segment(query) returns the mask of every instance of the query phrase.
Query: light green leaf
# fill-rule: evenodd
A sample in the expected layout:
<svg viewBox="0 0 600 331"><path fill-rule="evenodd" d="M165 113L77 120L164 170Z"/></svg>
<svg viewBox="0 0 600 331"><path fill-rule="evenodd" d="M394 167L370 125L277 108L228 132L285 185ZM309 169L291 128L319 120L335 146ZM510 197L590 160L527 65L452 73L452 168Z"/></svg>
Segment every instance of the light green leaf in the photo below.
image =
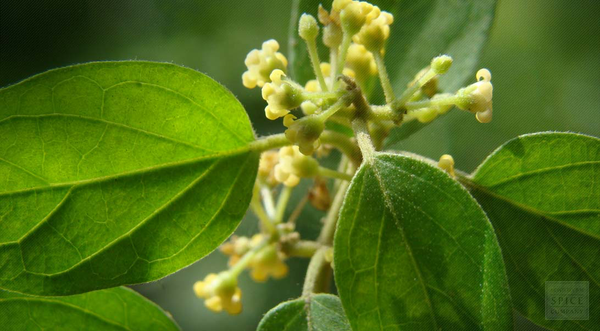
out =
<svg viewBox="0 0 600 331"><path fill-rule="evenodd" d="M579 134L546 132L521 136L503 145L484 161L472 176L472 181L466 182L492 221L502 248L515 309L536 323L557 330L598 330L600 312L597 308L600 300L600 139ZM545 281L589 281L589 320L546 320L545 315Z"/></svg>
<svg viewBox="0 0 600 331"><path fill-rule="evenodd" d="M166 63L136 62L100 62L73 66L47 72L0 91L0 231L0 287L22 293L42 295L66 295L122 285L156 280L189 265L211 252L237 227L248 206L259 157L249 146L255 140L250 123L242 106L229 91L208 77L193 70Z"/></svg>
<svg viewBox="0 0 600 331"><path fill-rule="evenodd" d="M53 330L60 331L83 330L105 330L156 331L179 330L178 326L159 307L135 292L127 288L113 288L83 294L65 297L37 297L18 294L0 290L0 319L3 330Z"/></svg>
<svg viewBox="0 0 600 331"><path fill-rule="evenodd" d="M257 331L328 331L332 330L341 331L351 331L351 329L342 307L341 303L338 297L328 294L315 294L308 298L301 298L279 304L268 312L261 321L258 327Z"/></svg>
<svg viewBox="0 0 600 331"><path fill-rule="evenodd" d="M507 281L501 254L492 226L479 206L463 187L442 171L428 164L405 156L390 154L379 154L369 163L363 164L353 179L342 208L335 238L334 253L335 279L344 308L354 331L369 330L469 330L473 329L494 330L512 330L512 312Z"/></svg>
<svg viewBox="0 0 600 331"><path fill-rule="evenodd" d="M447 54L453 57L454 62L449 72L441 77L439 86L441 91L454 93L466 83L470 81L474 82L480 55L488 36L493 19L497 0L468 0L458 1L436 0L410 1L382 1L381 8L390 11L394 14L394 22L391 26L391 32L386 51L386 62L391 81L395 91L399 94L423 67L428 66L432 58L440 54ZM407 137L411 133L422 129L427 124L415 123L393 130L386 144L389 146Z"/></svg>

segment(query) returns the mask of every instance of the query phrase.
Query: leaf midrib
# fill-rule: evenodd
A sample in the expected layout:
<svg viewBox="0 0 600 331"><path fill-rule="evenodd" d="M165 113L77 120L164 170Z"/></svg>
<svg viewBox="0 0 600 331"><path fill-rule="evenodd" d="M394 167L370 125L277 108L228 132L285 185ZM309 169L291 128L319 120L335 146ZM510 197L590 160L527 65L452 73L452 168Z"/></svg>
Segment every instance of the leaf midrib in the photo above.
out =
<svg viewBox="0 0 600 331"><path fill-rule="evenodd" d="M40 191L58 188L64 188L76 186L80 187L82 186L100 183L123 177L128 177L167 169L180 167L188 165L193 165L208 160L212 159L230 157L252 151L250 145L239 149L217 154L207 155L180 161L165 163L149 167L98 177L88 179L65 182L55 183L45 186L39 186L22 189L11 191L0 192L0 197L31 192L32 191Z"/></svg>
<svg viewBox="0 0 600 331"><path fill-rule="evenodd" d="M596 240L600 240L600 236L595 234L589 233L579 228L570 225L561 221L561 220L551 216L552 212L547 213L545 212L526 205L494 192L490 190L485 186L480 185L473 181L472 177L461 177L461 182L467 186L477 190L484 194L503 201L522 211L544 219L546 219L554 223L592 238Z"/></svg>

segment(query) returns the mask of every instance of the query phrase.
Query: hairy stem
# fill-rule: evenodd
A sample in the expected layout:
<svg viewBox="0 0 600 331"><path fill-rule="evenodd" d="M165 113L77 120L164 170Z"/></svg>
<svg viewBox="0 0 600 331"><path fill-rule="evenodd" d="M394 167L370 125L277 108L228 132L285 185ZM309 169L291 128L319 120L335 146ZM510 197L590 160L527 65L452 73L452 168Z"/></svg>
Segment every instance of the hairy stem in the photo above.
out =
<svg viewBox="0 0 600 331"><path fill-rule="evenodd" d="M320 85L322 91L327 92L328 90L323 74L320 67L320 62L317 49L316 39L312 39L310 40L306 40L307 47L309 55L311 60L315 75Z"/></svg>
<svg viewBox="0 0 600 331"><path fill-rule="evenodd" d="M375 148L371 139L368 128L367 123L361 118L356 118L352 123L355 134L358 144L363 156L363 158L366 162L370 162L374 158L375 152Z"/></svg>
<svg viewBox="0 0 600 331"><path fill-rule="evenodd" d="M315 253L312 257L309 264L303 287L302 296L304 297L308 297L315 292L316 285L321 275L324 274L324 270L327 265L325 258L326 247L320 247Z"/></svg>
<svg viewBox="0 0 600 331"><path fill-rule="evenodd" d="M349 181L345 181L340 184L333 201L331 206L326 216L325 220L324 225L319 236L318 242L319 242L325 245L332 245L334 236L340 209L341 209L345 195L350 183Z"/></svg>
<svg viewBox="0 0 600 331"><path fill-rule="evenodd" d="M330 178L339 179L346 181L351 181L352 177L351 175L323 167L320 166L318 171L321 176Z"/></svg>
<svg viewBox="0 0 600 331"><path fill-rule="evenodd" d="M374 52L374 56L379 74L380 81L386 98L386 103L392 103L395 99L394 91L390 82L383 57L380 52Z"/></svg>
<svg viewBox="0 0 600 331"><path fill-rule="evenodd" d="M278 198L277 205L276 204L275 223L277 224L282 222L285 212L287 206L293 190L293 187L284 186Z"/></svg>

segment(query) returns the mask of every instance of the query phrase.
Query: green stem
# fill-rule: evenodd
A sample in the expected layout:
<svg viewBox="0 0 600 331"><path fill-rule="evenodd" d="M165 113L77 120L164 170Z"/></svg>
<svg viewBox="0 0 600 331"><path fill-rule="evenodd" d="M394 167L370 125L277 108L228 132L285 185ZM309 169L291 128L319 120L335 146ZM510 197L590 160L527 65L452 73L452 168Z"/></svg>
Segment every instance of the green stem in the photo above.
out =
<svg viewBox="0 0 600 331"><path fill-rule="evenodd" d="M338 47L333 47L335 48L330 48L330 64L331 68L330 73L330 77L331 81L330 84L332 88L335 83L335 70L333 69L337 68L337 67Z"/></svg>
<svg viewBox="0 0 600 331"><path fill-rule="evenodd" d="M288 256L297 257L311 257L315 254L318 249L322 247L320 243L313 241L300 241L295 243L287 248L285 252Z"/></svg>
<svg viewBox="0 0 600 331"><path fill-rule="evenodd" d="M347 181L351 181L352 180L352 176L348 174L340 172L327 168L319 166L318 170L320 175L324 177L334 178L335 179L339 179Z"/></svg>
<svg viewBox="0 0 600 331"><path fill-rule="evenodd" d="M328 99L337 99L343 96L348 92L341 90L343 91L331 92L305 92L301 95L303 96L305 100L309 100Z"/></svg>
<svg viewBox="0 0 600 331"><path fill-rule="evenodd" d="M332 105L327 109L320 113L315 116L317 116L324 122L330 117L333 115L344 106L347 101L346 98L341 98L338 100Z"/></svg>
<svg viewBox="0 0 600 331"><path fill-rule="evenodd" d="M394 101L395 99L394 91L390 82L383 57L380 52L374 52L374 56L379 74L380 81L385 94L386 102L388 104Z"/></svg>
<svg viewBox="0 0 600 331"><path fill-rule="evenodd" d="M336 77L344 72L343 71L348 51L352 41L352 36L345 32L343 34L342 43L340 47L340 51L338 55L338 59L336 64L335 77Z"/></svg>
<svg viewBox="0 0 600 331"><path fill-rule="evenodd" d="M395 100L392 104L392 109L396 110L403 108L406 104L417 91L428 82L436 76L436 73L430 68L424 75L419 78L417 82L413 84L405 90L399 99Z"/></svg>
<svg viewBox="0 0 600 331"><path fill-rule="evenodd" d="M254 194L253 194L250 205L252 210L260 221L263 227L267 231L272 234L276 232L276 229L271 220L267 215L262 205L259 197L260 193L258 192L259 188L255 186Z"/></svg>
<svg viewBox="0 0 600 331"><path fill-rule="evenodd" d="M308 297L315 292L315 286L319 280L321 274L323 274L324 269L327 265L325 258L326 246L318 249L312 257L309 264L303 287L302 296L304 297Z"/></svg>
<svg viewBox="0 0 600 331"><path fill-rule="evenodd" d="M229 272L232 276L237 278L242 271L246 268L251 261L254 256L268 244L268 240L266 239L260 242L261 243L244 254L244 256L239 260L238 260L236 264L229 269Z"/></svg>
<svg viewBox="0 0 600 331"><path fill-rule="evenodd" d="M307 47L314 71L322 91L327 92L328 90L323 74L320 67L320 62L317 49L316 38L311 40L306 40Z"/></svg>
<svg viewBox="0 0 600 331"><path fill-rule="evenodd" d="M364 162L370 162L373 160L375 153L375 149L368 130L367 123L361 118L356 118L352 123L352 124L358 144L363 156Z"/></svg>
<svg viewBox="0 0 600 331"><path fill-rule="evenodd" d="M410 102L406 103L405 108L410 111L414 110L436 106L440 106L453 105L456 103L459 98L454 95L452 95L445 98L433 99L426 100L422 101Z"/></svg>
<svg viewBox="0 0 600 331"><path fill-rule="evenodd" d="M291 145L291 143L284 134L275 134L257 140L251 143L250 144L250 149L259 152L263 152L272 149L279 148L285 146Z"/></svg>
<svg viewBox="0 0 600 331"><path fill-rule="evenodd" d="M264 186L262 187L261 187L260 191L264 205L265 210L267 214L271 220L275 220L275 206L271 190L268 187Z"/></svg>
<svg viewBox="0 0 600 331"><path fill-rule="evenodd" d="M283 220L284 214L293 190L293 187L284 186L284 187L279 195L276 207L275 220L275 224L281 223Z"/></svg>
<svg viewBox="0 0 600 331"><path fill-rule="evenodd" d="M319 242L325 245L332 245L340 210L343 203L346 192L349 186L350 182L346 181L341 183L335 196L331 206L326 216L323 227L319 236L318 242Z"/></svg>

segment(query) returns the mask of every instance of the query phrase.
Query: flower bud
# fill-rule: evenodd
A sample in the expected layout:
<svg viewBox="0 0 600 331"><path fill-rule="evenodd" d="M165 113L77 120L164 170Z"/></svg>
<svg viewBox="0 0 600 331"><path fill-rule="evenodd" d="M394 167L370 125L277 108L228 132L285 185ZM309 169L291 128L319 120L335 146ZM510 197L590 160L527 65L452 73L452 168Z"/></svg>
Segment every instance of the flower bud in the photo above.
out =
<svg viewBox="0 0 600 331"><path fill-rule="evenodd" d="M318 172L319 165L317 161L312 157L301 154L298 146L287 146L280 149L279 154L279 162L275 168L275 178L280 182L287 186L295 186L298 184L301 177L314 177Z"/></svg>
<svg viewBox="0 0 600 331"><path fill-rule="evenodd" d="M283 262L284 258L276 249L272 244L259 251L257 255L252 260L250 264L251 271L250 272L250 277L257 282L265 282L269 276L278 279L285 277L288 273L289 267Z"/></svg>
<svg viewBox="0 0 600 331"><path fill-rule="evenodd" d="M438 164L439 167L447 172L453 177L455 176L454 169L454 161L452 156L448 154L445 154L440 157Z"/></svg>
<svg viewBox="0 0 600 331"><path fill-rule="evenodd" d="M359 32L365 23L369 23L378 16L380 12L379 8L369 3L361 1L352 1L346 5L340 13L340 18L343 30L351 36L352 36Z"/></svg>
<svg viewBox="0 0 600 331"><path fill-rule="evenodd" d="M273 120L284 116L289 113L290 110L299 106L304 101L302 88L295 83L285 80L285 75L282 70L277 69L272 72L270 76L271 82L264 85L262 89L262 98L267 101L268 105L265 109L266 118Z"/></svg>
<svg viewBox="0 0 600 331"><path fill-rule="evenodd" d="M435 57L431 62L431 68L435 73L439 75L444 74L448 71L452 64L453 60L450 56L446 55L442 55Z"/></svg>
<svg viewBox="0 0 600 331"><path fill-rule="evenodd" d="M477 73L478 82L477 82L459 90L456 95L458 100L457 99L456 106L461 109L469 111L476 114L477 120L482 123L487 123L491 121L492 117L492 107L493 87L491 83L491 73L486 69L480 69Z"/></svg>
<svg viewBox="0 0 600 331"><path fill-rule="evenodd" d="M246 56L245 63L248 69L242 76L243 84L246 87L251 89L257 86L262 87L266 83L271 81L269 75L273 70L278 69L285 71L287 66L287 60L284 55L278 52L279 44L274 39L263 42L261 50L254 49Z"/></svg>
<svg viewBox="0 0 600 331"><path fill-rule="evenodd" d="M237 287L237 278L232 275L229 272L225 271L218 274L219 275L212 273L207 275L203 281L199 281L194 284L194 291L197 297L205 299L205 306L212 311L217 312L224 310L233 315L240 313L242 308L241 299L241 291L239 287Z"/></svg>
<svg viewBox="0 0 600 331"><path fill-rule="evenodd" d="M393 22L393 15L385 11L378 13L377 17L362 27L360 31L353 39L356 43L364 45L366 49L374 53L379 52L383 49L385 42L389 37L390 33L390 26Z"/></svg>
<svg viewBox="0 0 600 331"><path fill-rule="evenodd" d="M377 74L377 67L374 58L373 54L367 50L364 46L359 44L353 43L349 48L346 61L346 65L353 70L356 76L357 81L364 83L371 76Z"/></svg>
<svg viewBox="0 0 600 331"><path fill-rule="evenodd" d="M288 128L285 132L285 134L289 141L298 146L301 153L307 155L311 155L314 151L320 145L318 140L325 127L324 122L317 116L313 115L304 117L290 124Z"/></svg>
<svg viewBox="0 0 600 331"><path fill-rule="evenodd" d="M315 18L311 15L306 13L301 16L299 23L299 34L302 39L309 41L315 40L319 32L319 27Z"/></svg>

